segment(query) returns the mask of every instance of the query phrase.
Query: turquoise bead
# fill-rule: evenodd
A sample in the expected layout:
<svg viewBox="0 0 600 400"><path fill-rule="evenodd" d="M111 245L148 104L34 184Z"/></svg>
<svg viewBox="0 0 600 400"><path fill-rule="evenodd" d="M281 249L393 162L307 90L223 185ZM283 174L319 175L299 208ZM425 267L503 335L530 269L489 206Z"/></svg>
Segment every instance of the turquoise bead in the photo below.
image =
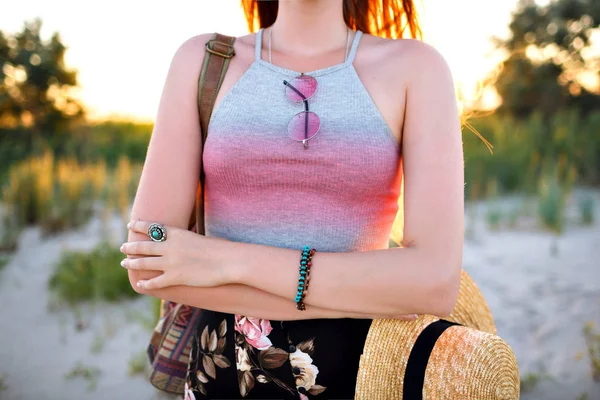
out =
<svg viewBox="0 0 600 400"><path fill-rule="evenodd" d="M302 265L306 265L307 263L308 262L303 260L301 263Z"/></svg>
<svg viewBox="0 0 600 400"><path fill-rule="evenodd" d="M152 233L153 238L155 239L159 239L160 237L160 232L158 230L154 230Z"/></svg>
<svg viewBox="0 0 600 400"><path fill-rule="evenodd" d="M300 278L300 281L304 281L305 277L304 276L300 276L299 280Z"/></svg>
<svg viewBox="0 0 600 400"><path fill-rule="evenodd" d="M304 250L308 251L310 249L309 246L305 246L304 249Z"/></svg>
<svg viewBox="0 0 600 400"><path fill-rule="evenodd" d="M301 275L306 275L306 271L303 270L301 271L300 272Z"/></svg>

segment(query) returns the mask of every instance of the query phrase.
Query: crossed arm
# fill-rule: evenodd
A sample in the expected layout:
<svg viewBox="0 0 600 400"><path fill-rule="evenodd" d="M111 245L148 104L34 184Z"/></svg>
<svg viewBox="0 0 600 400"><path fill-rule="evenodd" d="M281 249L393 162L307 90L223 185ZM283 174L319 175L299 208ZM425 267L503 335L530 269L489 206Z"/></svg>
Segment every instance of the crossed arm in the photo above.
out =
<svg viewBox="0 0 600 400"><path fill-rule="evenodd" d="M132 221L161 222L175 232L165 243L151 243L143 232L143 222L130 231L126 253L132 258L126 264L132 286L140 293L202 308L278 320L317 318L394 318L409 314L429 314L444 316L452 311L457 296L462 260L463 230L463 159L459 119L452 80L446 64L439 54L424 45L418 49L420 61L406 88L407 97L403 135L405 247L361 252L333 253L317 252L313 259L310 293L305 300L307 311L296 311L293 300L296 291L299 251L217 239L184 233L192 207L198 175L201 144L196 104L195 80L200 67L197 58L204 41L190 40L180 47L173 59L163 91L154 129L132 212ZM147 255L169 261L168 252L178 255L170 270L166 261L160 269ZM141 280L145 286L136 285Z"/></svg>

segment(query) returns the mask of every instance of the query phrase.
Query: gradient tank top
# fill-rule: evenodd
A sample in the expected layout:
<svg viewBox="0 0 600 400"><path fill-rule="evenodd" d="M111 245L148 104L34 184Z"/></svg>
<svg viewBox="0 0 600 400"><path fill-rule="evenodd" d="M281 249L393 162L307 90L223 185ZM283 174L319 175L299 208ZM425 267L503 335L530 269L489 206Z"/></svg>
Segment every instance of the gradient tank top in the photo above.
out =
<svg viewBox="0 0 600 400"><path fill-rule="evenodd" d="M389 247L389 236L398 208L401 179L399 164L399 146L354 69L353 62L362 34L356 31L346 62L308 73L317 80L317 90L309 100L309 108L321 118L320 130L309 142L308 149L288 136L287 127L293 116L304 110L303 104L290 102L285 95L284 80L290 81L300 74L261 60L262 30L256 34L256 59L215 108L209 126L203 157L206 180L205 201L206 234L231 240L297 249L307 245L319 251L340 252L382 249ZM371 319L311 319L291 321L276 321L203 310L192 346L186 384L186 399L304 399L317 400L354 398L357 373L364 343L371 324ZM219 366L215 369L198 339L204 332L219 333L224 325L226 333ZM289 352L289 357L263 362L262 355ZM255 327L248 337L239 325ZM258 326L262 332L260 346L255 340Z"/></svg>
<svg viewBox="0 0 600 400"><path fill-rule="evenodd" d="M290 138L287 130L290 119L305 108L302 103L293 103L287 99L283 82L297 77L300 73L272 64L261 58L262 29L256 37L256 60L226 94L215 108L210 121L203 157L206 180L205 201L206 234L235 241L298 249L308 245L320 251L341 252L388 248L390 232L398 209L401 179L399 165L400 150L397 142L355 70L353 62L362 33L356 32L346 61L330 67L306 73L317 80L317 92L308 100L310 109L320 117L320 130L308 143L308 148Z"/></svg>

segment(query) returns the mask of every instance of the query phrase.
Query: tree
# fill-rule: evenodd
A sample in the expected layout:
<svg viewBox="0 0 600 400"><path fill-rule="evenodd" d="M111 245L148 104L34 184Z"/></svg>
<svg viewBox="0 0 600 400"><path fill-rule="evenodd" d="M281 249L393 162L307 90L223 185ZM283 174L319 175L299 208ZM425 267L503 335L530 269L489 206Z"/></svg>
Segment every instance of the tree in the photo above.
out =
<svg viewBox="0 0 600 400"><path fill-rule="evenodd" d="M498 47L508 53L495 86L503 101L498 111L524 118L536 110L548 117L565 108L576 108L584 114L600 109L600 57L593 50L592 35L599 30L600 16L600 0L554 0L545 5L538 5L532 0L520 0L510 25L511 37L506 40L497 40Z"/></svg>
<svg viewBox="0 0 600 400"><path fill-rule="evenodd" d="M14 35L0 33L0 129L24 127L35 136L44 136L66 131L74 121L80 120L84 115L84 108L70 94L71 89L77 85L77 72L66 67L64 59L66 48L61 41L58 33L54 33L49 41L43 42L40 37L41 19L26 23L22 31Z"/></svg>

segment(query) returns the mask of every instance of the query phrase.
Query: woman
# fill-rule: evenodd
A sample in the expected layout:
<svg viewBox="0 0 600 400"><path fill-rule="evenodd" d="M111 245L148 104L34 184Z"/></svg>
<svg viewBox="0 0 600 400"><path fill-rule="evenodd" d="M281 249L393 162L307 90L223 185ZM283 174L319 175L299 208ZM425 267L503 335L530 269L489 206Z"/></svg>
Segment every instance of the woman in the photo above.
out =
<svg viewBox="0 0 600 400"><path fill-rule="evenodd" d="M362 347L372 318L411 318L423 313L444 317L452 311L458 291L463 246L463 165L460 126L452 79L445 61L435 50L418 40L392 40L370 35L371 30L385 37L401 31L398 22L404 17L413 36L419 34L412 1L342 0L245 1L248 24L258 23L260 31L236 39L235 54L216 102L203 155L203 166L206 176L206 237L186 231L198 179L201 145L197 106L197 81L208 35L199 35L184 42L174 55L162 95L154 129L132 213L129 240L122 247L132 286L140 293L208 310L198 328L186 389L186 399L247 398L352 399ZM403 182L404 192L404 247L387 248ZM153 222L165 227L168 239L163 242L148 241L148 230ZM374 9L394 10L394 17ZM160 241L165 232L153 232Z"/></svg>

